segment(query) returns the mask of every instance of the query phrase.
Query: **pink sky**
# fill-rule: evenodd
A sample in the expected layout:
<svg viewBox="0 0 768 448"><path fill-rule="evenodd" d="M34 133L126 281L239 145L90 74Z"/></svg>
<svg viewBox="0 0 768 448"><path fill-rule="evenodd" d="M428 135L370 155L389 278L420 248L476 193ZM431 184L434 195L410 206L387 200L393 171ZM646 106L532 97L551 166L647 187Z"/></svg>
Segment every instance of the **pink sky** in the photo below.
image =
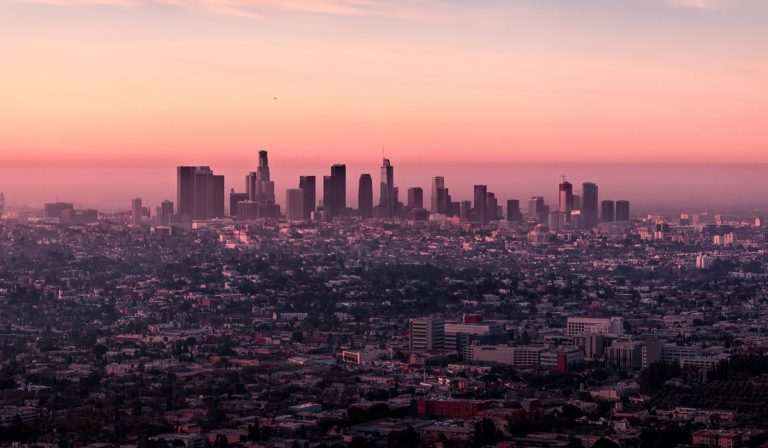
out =
<svg viewBox="0 0 768 448"><path fill-rule="evenodd" d="M397 164L442 163L508 164L565 162L732 163L768 162L768 28L764 24L768 9L766 0L578 0L492 0L481 2L454 0L392 1L358 0L6 0L0 3L0 105L0 162L8 167L163 167L189 163L252 170L256 149L270 148L272 158L287 166L325 165L337 161L378 164L382 145Z"/></svg>

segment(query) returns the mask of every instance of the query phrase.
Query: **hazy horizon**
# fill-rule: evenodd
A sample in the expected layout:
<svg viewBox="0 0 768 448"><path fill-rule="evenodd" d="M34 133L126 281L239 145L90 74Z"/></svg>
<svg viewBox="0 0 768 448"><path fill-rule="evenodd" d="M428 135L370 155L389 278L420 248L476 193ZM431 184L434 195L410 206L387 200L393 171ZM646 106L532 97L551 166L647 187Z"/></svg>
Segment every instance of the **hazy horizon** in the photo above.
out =
<svg viewBox="0 0 768 448"><path fill-rule="evenodd" d="M519 199L524 210L531 195L544 196L548 204L557 203L557 186L563 173L574 186L574 191L580 191L582 182L596 182L599 187L600 199L626 199L632 202L633 212L675 212L705 210L733 211L758 209L768 211L768 198L765 194L764 180L768 164L745 165L693 164L516 164L512 165L450 164L399 164L392 159L395 170L395 183L400 189L400 200L406 203L408 187L423 187L425 207L429 206L431 180L433 176L443 175L454 200L471 200L473 184L486 184L505 207L507 199ZM68 168L5 169L0 185L10 208L24 207L39 208L45 203L57 201L74 202L77 207L89 207L107 211L129 210L131 198L141 197L146 205L153 207L165 199L176 202L176 179L175 166L145 168L130 167L126 168L108 167L80 169ZM322 175L328 175L331 163L344 163L344 160L331 160L324 166L280 166L280 159L270 152L270 166L278 203L284 204L286 188L297 188L299 175L315 175L317 179L317 201L322 200ZM347 164L347 206L356 208L358 181L360 173L369 173L374 177L374 199L378 202L379 165L373 162L368 164ZM241 168L209 164L216 174L224 174L226 190L244 191L245 174L256 169L256 156Z"/></svg>

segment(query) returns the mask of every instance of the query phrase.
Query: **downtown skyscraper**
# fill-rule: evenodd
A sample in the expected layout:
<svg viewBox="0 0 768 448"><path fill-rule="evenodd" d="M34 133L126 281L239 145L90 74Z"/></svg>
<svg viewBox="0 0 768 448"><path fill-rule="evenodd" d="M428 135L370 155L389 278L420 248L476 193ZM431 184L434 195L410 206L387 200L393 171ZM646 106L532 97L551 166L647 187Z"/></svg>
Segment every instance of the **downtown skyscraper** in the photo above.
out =
<svg viewBox="0 0 768 448"><path fill-rule="evenodd" d="M432 179L430 211L434 213L450 215L456 214L460 214L459 210L460 206L456 205L456 210L454 210L454 205L448 189L445 185L445 180L443 176L437 176Z"/></svg>
<svg viewBox="0 0 768 448"><path fill-rule="evenodd" d="M273 181L271 180L268 159L268 154L266 150L261 150L259 153L259 162L257 171L249 173L246 177L246 191L248 194L249 201L254 202L257 208L257 216L273 218L279 215L278 209L275 198L275 186Z"/></svg>
<svg viewBox="0 0 768 448"><path fill-rule="evenodd" d="M615 221L630 221L630 205L629 201L625 200L617 200L615 206Z"/></svg>
<svg viewBox="0 0 768 448"><path fill-rule="evenodd" d="M601 222L615 222L615 202L612 200L603 200L601 203Z"/></svg>
<svg viewBox="0 0 768 448"><path fill-rule="evenodd" d="M346 165L342 164L334 164L331 168L331 172L330 176L324 176L323 183L323 206L330 218L334 218L344 216L346 212Z"/></svg>
<svg viewBox="0 0 768 448"><path fill-rule="evenodd" d="M598 187L595 183L586 182L582 184L581 209L581 224L582 228L589 229L595 227L598 222Z"/></svg>
<svg viewBox="0 0 768 448"><path fill-rule="evenodd" d="M488 194L486 185L474 185L474 200L472 214L473 212L472 220L482 225L486 225L489 221L488 206Z"/></svg>
<svg viewBox="0 0 768 448"><path fill-rule="evenodd" d="M394 168L389 159L384 158L382 163L381 170L380 197L379 208L381 217L392 218L395 214L397 198L396 200L394 181Z"/></svg>
<svg viewBox="0 0 768 448"><path fill-rule="evenodd" d="M370 174L361 174L358 187L358 211L361 217L365 219L371 218L373 214L373 182Z"/></svg>
<svg viewBox="0 0 768 448"><path fill-rule="evenodd" d="M178 166L177 171L177 202L178 206L177 213L181 222L190 223L194 220L207 220L224 217L224 175L214 175L213 171L207 166Z"/></svg>
<svg viewBox="0 0 768 448"><path fill-rule="evenodd" d="M316 176L300 176L299 184L299 188L303 193L303 217L308 220L312 218L312 213L315 212L316 204Z"/></svg>
<svg viewBox="0 0 768 448"><path fill-rule="evenodd" d="M571 212L573 210L574 206L573 187L571 183L567 182L564 178L562 183L559 184L559 196L558 194L559 202L558 211L565 216L566 220L569 221Z"/></svg>

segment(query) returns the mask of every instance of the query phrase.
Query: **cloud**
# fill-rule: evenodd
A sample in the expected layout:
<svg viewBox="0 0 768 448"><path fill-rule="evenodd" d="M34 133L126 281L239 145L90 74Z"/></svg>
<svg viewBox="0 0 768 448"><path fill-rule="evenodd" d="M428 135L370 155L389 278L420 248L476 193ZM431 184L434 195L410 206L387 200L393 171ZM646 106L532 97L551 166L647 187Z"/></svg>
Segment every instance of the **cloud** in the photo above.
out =
<svg viewBox="0 0 768 448"><path fill-rule="evenodd" d="M672 3L678 6L693 8L706 9L716 9L718 2L717 0L671 0Z"/></svg>
<svg viewBox="0 0 768 448"><path fill-rule="evenodd" d="M438 18L437 11L441 11L447 4L439 0L425 0L412 4L404 2L381 0L18 0L24 3L45 4L59 6L105 5L112 6L137 6L158 5L169 6L201 12L249 17L259 17L272 13L316 14L338 16L376 16L418 21L425 21Z"/></svg>

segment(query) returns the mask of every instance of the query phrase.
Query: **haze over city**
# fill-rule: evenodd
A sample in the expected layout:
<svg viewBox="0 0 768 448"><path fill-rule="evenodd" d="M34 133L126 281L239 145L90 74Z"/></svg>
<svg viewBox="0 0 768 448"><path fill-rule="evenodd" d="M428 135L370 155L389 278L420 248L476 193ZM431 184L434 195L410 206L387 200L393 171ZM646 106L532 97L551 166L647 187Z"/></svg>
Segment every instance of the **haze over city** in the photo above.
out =
<svg viewBox="0 0 768 448"><path fill-rule="evenodd" d="M0 448L768 448L768 0L0 0Z"/></svg>
<svg viewBox="0 0 768 448"><path fill-rule="evenodd" d="M157 198L172 192L172 182L159 171L183 164L206 164L226 172L233 187L254 163L257 149L271 150L280 187L294 186L291 173L304 169L319 172L332 163L343 162L364 171L377 166L383 145L406 184L425 186L432 175L462 173L456 181L469 196L471 184L489 168L522 171L499 178L498 190L506 196L554 193L532 185L552 184L563 171L576 180L582 171L599 183L626 176L625 193L643 201L642 194L670 187L701 206L727 204L735 195L742 206L762 206L755 165L768 163L768 133L762 119L768 114L768 29L762 24L768 5L761 0L535 1L530 0L475 2L432 0L420 2L344 0L276 1L10 0L0 3L0 44L4 57L0 97L0 162L10 182L3 186L12 205L39 203L47 191L115 208L118 196L131 197L115 178L132 177L141 185L157 187ZM658 164L733 165L711 178L712 169L653 169ZM36 181L15 189L25 175ZM526 177L531 163L537 176ZM116 167L127 171L110 175Z"/></svg>

